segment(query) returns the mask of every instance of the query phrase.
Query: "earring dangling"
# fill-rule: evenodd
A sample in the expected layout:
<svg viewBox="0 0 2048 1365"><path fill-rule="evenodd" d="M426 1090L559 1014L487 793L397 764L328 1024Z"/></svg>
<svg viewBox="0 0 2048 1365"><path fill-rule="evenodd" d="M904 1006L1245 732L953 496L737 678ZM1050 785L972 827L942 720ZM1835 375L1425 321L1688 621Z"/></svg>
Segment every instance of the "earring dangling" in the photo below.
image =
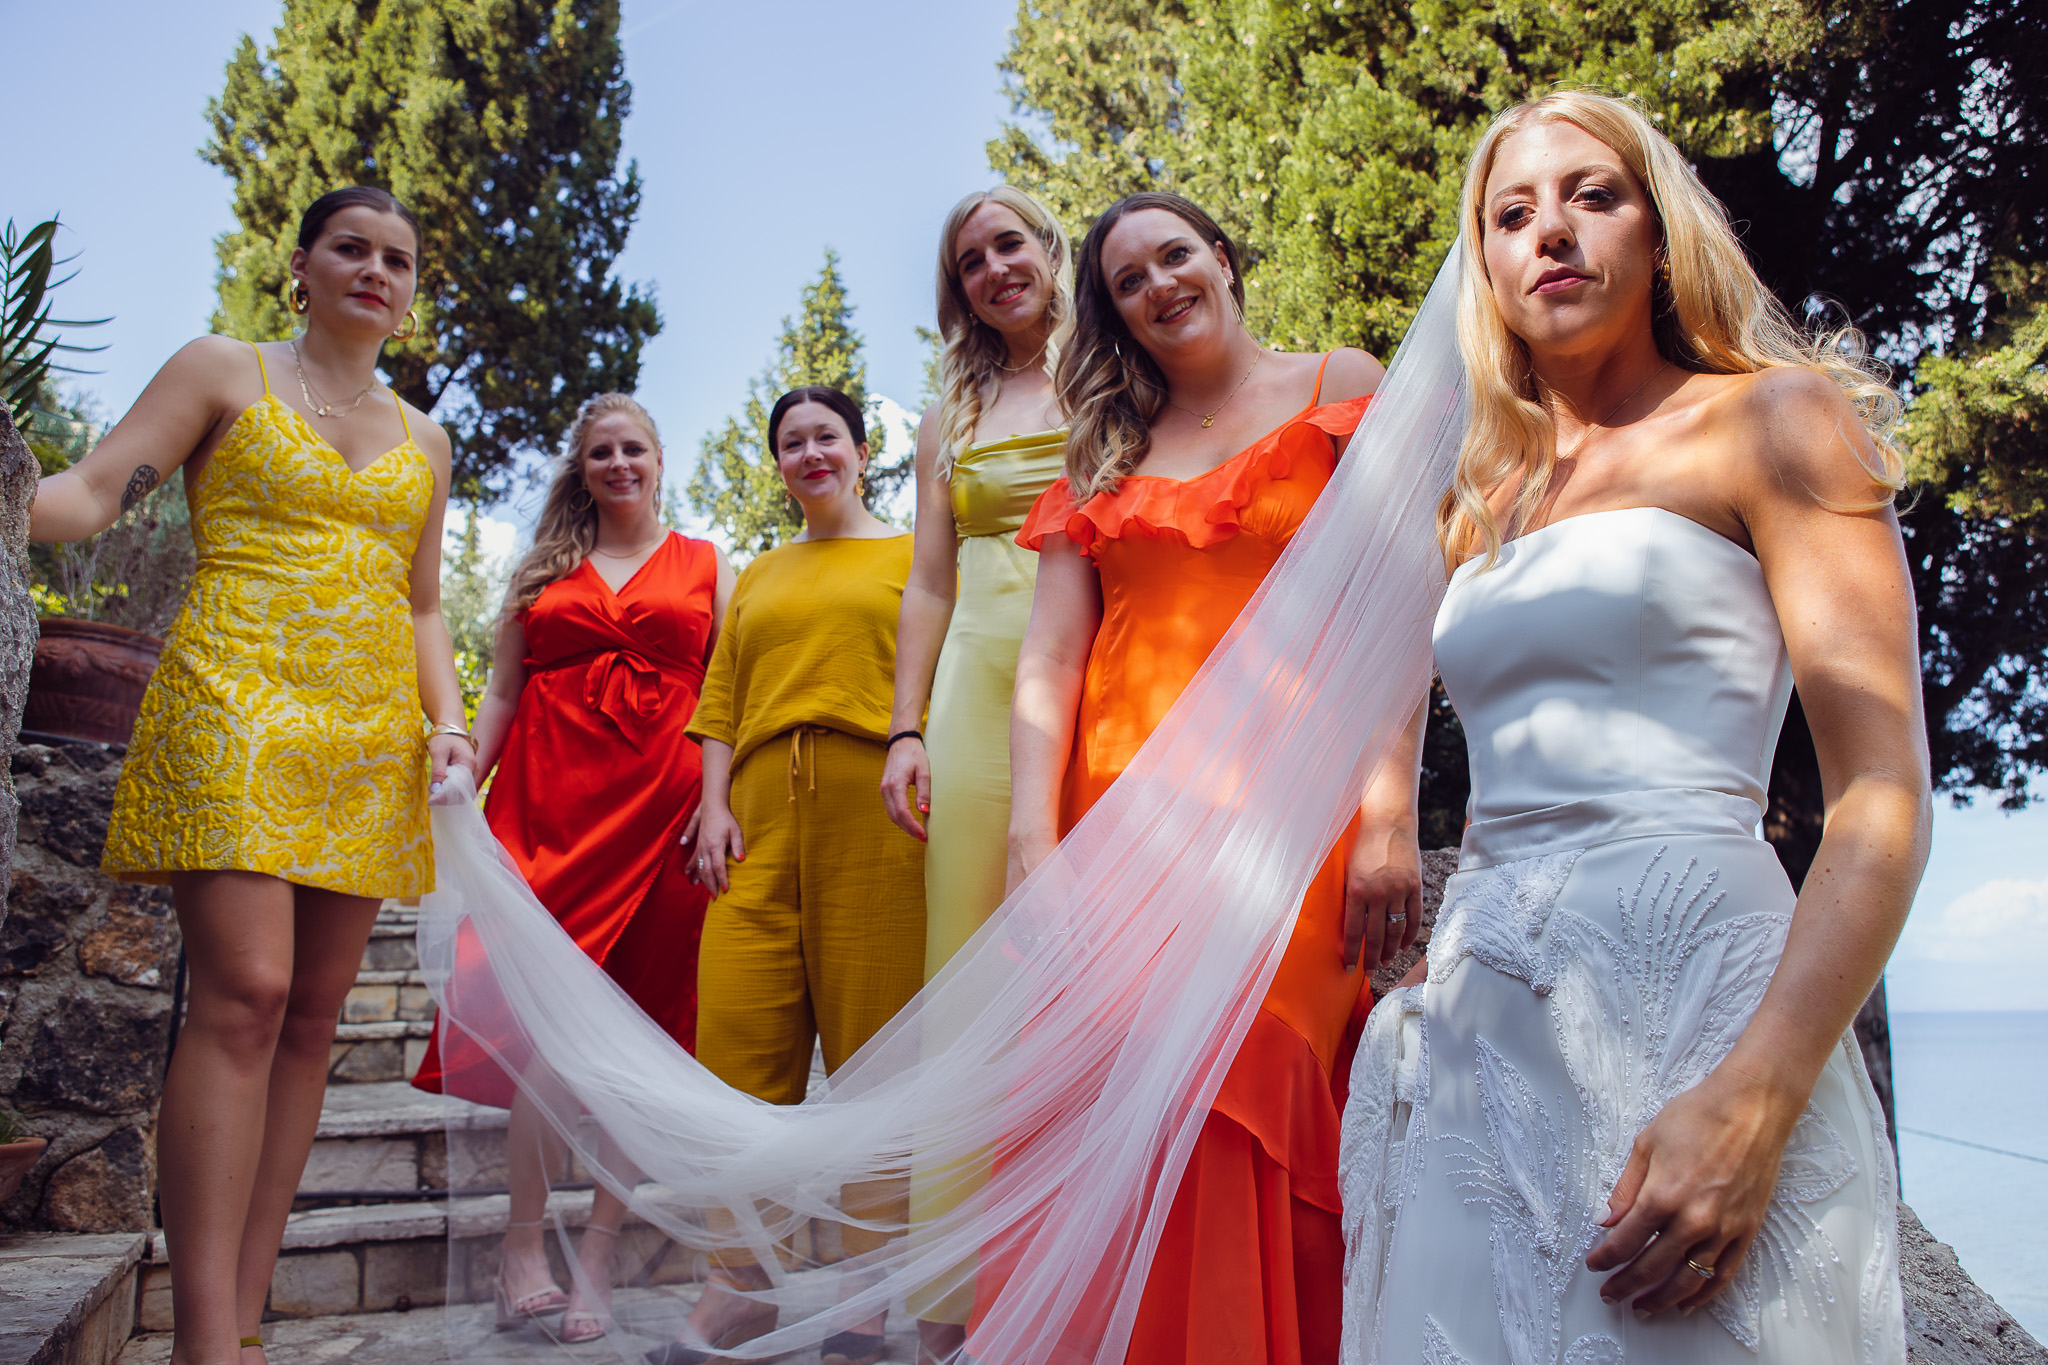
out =
<svg viewBox="0 0 2048 1365"><path fill-rule="evenodd" d="M570 509L579 514L592 510L595 501L587 486L579 485L568 500Z"/></svg>
<svg viewBox="0 0 2048 1365"><path fill-rule="evenodd" d="M401 330L396 330L391 334L393 338L402 341L410 339L418 333L420 324L415 309L409 309L404 326Z"/></svg>
<svg viewBox="0 0 2048 1365"><path fill-rule="evenodd" d="M856 489L857 497L865 500L867 492L864 473L857 475L856 484Z"/></svg>
<svg viewBox="0 0 2048 1365"><path fill-rule="evenodd" d="M310 295L303 281L294 278L287 295L288 305L294 313L301 315L308 313L310 309Z"/></svg>

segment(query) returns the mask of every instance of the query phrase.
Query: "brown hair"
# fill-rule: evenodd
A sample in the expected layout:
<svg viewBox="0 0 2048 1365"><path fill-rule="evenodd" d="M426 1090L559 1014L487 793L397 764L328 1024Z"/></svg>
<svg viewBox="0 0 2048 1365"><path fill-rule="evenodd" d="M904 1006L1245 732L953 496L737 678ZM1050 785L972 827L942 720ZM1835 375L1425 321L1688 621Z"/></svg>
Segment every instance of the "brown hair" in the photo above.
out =
<svg viewBox="0 0 2048 1365"><path fill-rule="evenodd" d="M1124 215L1159 208L1182 218L1201 240L1219 246L1230 271L1230 293L1242 315L1245 299L1239 249L1212 217L1181 195L1146 191L1121 198L1097 219L1082 242L1076 266L1075 321L1072 337L1060 360L1056 380L1058 399L1070 422L1065 456L1067 475L1076 500L1112 490L1142 461L1150 446L1149 426L1167 402L1167 382L1151 357L1130 335L1101 276L1104 240Z"/></svg>
<svg viewBox="0 0 2048 1365"><path fill-rule="evenodd" d="M313 202L302 215L297 240L298 248L309 249L317 242L327 223L337 212L350 207L367 207L379 212L398 215L414 232L416 257L423 248L423 230L419 219L413 211L389 192L380 188L364 186L347 186L326 192Z"/></svg>
<svg viewBox="0 0 2048 1365"><path fill-rule="evenodd" d="M806 403L817 403L830 409L845 421L849 435L856 445L867 445L868 441L863 413L848 395L833 387L822 385L806 385L790 390L778 398L771 411L768 426L768 455L771 462L779 466L777 439L780 427L791 408Z"/></svg>

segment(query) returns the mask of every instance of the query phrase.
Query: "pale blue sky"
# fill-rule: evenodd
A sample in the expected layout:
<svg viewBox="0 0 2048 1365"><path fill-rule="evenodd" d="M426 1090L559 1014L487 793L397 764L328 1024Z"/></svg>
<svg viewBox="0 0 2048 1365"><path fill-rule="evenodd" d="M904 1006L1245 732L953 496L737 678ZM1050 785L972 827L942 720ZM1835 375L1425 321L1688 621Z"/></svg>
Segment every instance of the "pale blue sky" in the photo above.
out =
<svg viewBox="0 0 2048 1365"><path fill-rule="evenodd" d="M655 284L668 328L647 350L642 395L663 426L675 475L739 402L827 245L836 246L869 348L871 388L907 407L918 401L924 354L911 329L931 322L935 232L946 207L964 191L991 182L983 147L1009 112L997 67L1015 11L1009 0L869 0L865 3L714 4L704 0L627 0L623 28L634 106L625 141L645 180L643 215L620 266L626 277ZM194 154L206 133L202 112L241 33L267 37L281 9L276 0L211 0L178 6L155 0L83 0L62 6L0 0L16 147L0 197L0 215L32 222L61 209L82 274L62 293L62 309L79 316L115 315L94 339L110 344L86 386L118 413L174 348L203 328L212 306L212 237L232 226L226 180ZM2048 812L2006 817L1987 804L1959 812L1942 803L1929 873L1890 978L1896 1008L2048 1008Z"/></svg>

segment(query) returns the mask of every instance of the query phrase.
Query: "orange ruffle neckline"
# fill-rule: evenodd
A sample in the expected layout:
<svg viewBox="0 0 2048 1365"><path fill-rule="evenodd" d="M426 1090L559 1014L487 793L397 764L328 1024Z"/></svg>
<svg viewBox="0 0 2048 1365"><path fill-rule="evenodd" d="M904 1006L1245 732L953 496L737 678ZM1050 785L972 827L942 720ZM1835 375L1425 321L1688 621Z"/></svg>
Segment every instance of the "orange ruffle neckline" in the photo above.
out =
<svg viewBox="0 0 2048 1365"><path fill-rule="evenodd" d="M1287 480L1301 457L1329 450L1325 442L1347 440L1356 428L1370 399L1362 397L1310 407L1208 472L1186 480L1140 475L1127 476L1114 491L1098 494L1076 507L1069 481L1064 476L1049 486L1034 504L1015 540L1020 546L1037 552L1049 535L1062 532L1093 559L1107 542L1135 535L1155 537L1172 533L1198 551L1231 539L1242 530L1240 515L1266 484Z"/></svg>

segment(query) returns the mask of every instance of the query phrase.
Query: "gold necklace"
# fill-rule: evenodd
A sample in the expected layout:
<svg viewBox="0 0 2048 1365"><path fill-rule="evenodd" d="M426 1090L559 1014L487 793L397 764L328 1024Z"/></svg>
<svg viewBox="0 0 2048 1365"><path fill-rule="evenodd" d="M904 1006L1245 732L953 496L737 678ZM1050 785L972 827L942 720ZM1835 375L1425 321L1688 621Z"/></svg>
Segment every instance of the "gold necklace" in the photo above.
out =
<svg viewBox="0 0 2048 1365"><path fill-rule="evenodd" d="M1169 404L1182 412L1199 418L1201 427L1205 429L1212 427L1214 419L1240 392L1256 369L1264 354L1263 348L1255 351L1254 360L1237 385L1223 401L1207 414L1198 413L1168 398Z"/></svg>
<svg viewBox="0 0 2048 1365"><path fill-rule="evenodd" d="M591 553L621 560L631 559L658 545L669 533L664 527L653 538L632 550L624 553L609 551L594 546Z"/></svg>
<svg viewBox="0 0 2048 1365"><path fill-rule="evenodd" d="M329 403L323 398L317 399L305 372L296 339L287 342L295 361L295 367L302 391L302 396L315 417L324 418L345 417L353 413L365 398L378 387L374 379L371 384L363 389L345 408Z"/></svg>
<svg viewBox="0 0 2048 1365"><path fill-rule="evenodd" d="M1606 428L1608 423L1652 381L1663 373L1671 365L1667 359L1619 402L1613 405L1599 421L1588 425L1568 452L1557 456L1559 460L1573 459L1595 431Z"/></svg>

